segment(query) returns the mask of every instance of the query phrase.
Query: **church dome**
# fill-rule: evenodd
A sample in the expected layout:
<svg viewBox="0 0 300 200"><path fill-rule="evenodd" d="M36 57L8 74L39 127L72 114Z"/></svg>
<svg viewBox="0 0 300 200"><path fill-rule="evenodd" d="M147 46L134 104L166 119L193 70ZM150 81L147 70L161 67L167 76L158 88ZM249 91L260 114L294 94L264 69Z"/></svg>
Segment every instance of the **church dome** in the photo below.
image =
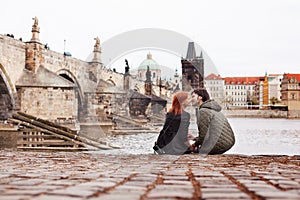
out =
<svg viewBox="0 0 300 200"><path fill-rule="evenodd" d="M160 70L160 67L158 63L153 59L152 58L152 54L148 53L147 55L147 59L143 60L140 65L139 64L138 70L147 70L147 66L149 66L149 70Z"/></svg>

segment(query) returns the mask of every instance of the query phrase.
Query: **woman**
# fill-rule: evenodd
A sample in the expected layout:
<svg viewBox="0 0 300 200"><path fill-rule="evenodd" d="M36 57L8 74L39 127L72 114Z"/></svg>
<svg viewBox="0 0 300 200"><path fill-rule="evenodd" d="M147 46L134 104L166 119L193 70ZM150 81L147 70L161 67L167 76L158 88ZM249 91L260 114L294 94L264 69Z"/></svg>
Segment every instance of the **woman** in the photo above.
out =
<svg viewBox="0 0 300 200"><path fill-rule="evenodd" d="M187 92L178 92L173 96L172 106L169 111L166 115L166 119L162 130L161 131L156 143L156 147L164 153L169 154L177 154L177 155L185 153L191 153L190 148L193 148L189 145L188 138L188 131L190 120L190 114L183 110L190 104L188 99L189 95ZM158 151L157 150L154 146L154 150Z"/></svg>

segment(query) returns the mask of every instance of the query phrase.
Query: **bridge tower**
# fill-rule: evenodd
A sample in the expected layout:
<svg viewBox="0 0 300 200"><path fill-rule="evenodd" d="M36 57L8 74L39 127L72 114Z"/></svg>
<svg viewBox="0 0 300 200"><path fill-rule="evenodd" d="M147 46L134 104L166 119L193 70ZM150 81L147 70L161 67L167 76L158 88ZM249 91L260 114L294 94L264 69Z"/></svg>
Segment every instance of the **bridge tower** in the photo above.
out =
<svg viewBox="0 0 300 200"><path fill-rule="evenodd" d="M196 56L196 52L194 44L194 42L189 42L188 46L187 55L185 59L183 58L181 59L182 67L182 90L187 91L192 90L190 89L203 88L204 86L204 61L203 56L201 51L200 57Z"/></svg>

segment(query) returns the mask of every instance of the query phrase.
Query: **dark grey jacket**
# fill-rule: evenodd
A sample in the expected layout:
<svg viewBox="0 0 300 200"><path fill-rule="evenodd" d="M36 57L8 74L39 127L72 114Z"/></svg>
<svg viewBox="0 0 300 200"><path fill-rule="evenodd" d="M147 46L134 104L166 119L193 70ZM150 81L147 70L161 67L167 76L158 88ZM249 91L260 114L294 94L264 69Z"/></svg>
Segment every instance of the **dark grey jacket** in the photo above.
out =
<svg viewBox="0 0 300 200"><path fill-rule="evenodd" d="M221 107L218 103L213 100L208 100L201 105L196 111L197 122L199 134L196 144L200 144L201 146L199 153L206 154L221 154L225 152L231 148L235 144L235 139L233 131L228 121L224 115L221 111Z"/></svg>
<svg viewBox="0 0 300 200"><path fill-rule="evenodd" d="M168 113L166 114L166 118L164 126L160 134L163 136L158 138L158 142L159 146L168 154L182 154L186 152L188 148L189 147L185 144L187 141L188 130L190 122L190 114L184 111L180 114L176 115L172 113ZM160 140L164 140L167 142L161 141L163 142L159 141ZM166 138L163 137L165 136Z"/></svg>

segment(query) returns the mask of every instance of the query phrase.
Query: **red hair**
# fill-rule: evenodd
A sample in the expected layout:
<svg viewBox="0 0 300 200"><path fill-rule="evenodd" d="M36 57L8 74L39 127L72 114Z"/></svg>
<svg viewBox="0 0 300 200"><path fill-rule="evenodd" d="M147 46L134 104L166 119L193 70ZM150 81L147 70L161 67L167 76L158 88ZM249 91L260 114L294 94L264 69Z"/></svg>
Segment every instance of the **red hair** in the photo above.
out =
<svg viewBox="0 0 300 200"><path fill-rule="evenodd" d="M172 107L169 110L169 112L173 113L177 115L177 114L181 114L182 112L182 104L188 97L188 92L178 92L174 95L172 103Z"/></svg>

